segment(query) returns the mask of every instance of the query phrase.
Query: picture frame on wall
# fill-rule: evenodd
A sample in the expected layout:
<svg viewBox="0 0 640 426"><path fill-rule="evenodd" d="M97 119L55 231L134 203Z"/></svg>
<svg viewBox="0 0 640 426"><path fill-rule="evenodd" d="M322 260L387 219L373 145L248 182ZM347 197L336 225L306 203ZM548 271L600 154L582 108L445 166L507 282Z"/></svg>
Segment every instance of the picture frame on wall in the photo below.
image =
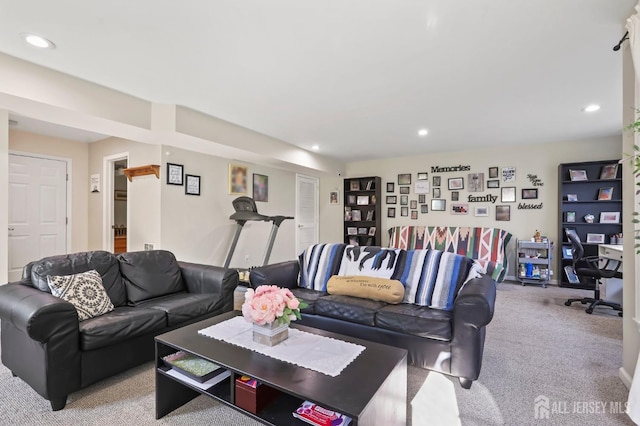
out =
<svg viewBox="0 0 640 426"><path fill-rule="evenodd" d="M510 221L510 206L508 205L497 205L496 208L496 221Z"/></svg>
<svg viewBox="0 0 640 426"><path fill-rule="evenodd" d="M390 218L395 218L396 216L396 208L394 207L388 207L387 210L387 217Z"/></svg>
<svg viewBox="0 0 640 426"><path fill-rule="evenodd" d="M410 208L413 209L417 209L417 200L411 200L410 203Z"/></svg>
<svg viewBox="0 0 640 426"><path fill-rule="evenodd" d="M475 206L474 209L474 216L479 217L485 217L489 216L489 207L487 206Z"/></svg>
<svg viewBox="0 0 640 426"><path fill-rule="evenodd" d="M193 195L200 196L201 194L201 176L196 175L185 174L185 194L189 195Z"/></svg>
<svg viewBox="0 0 640 426"><path fill-rule="evenodd" d="M505 203L506 202L515 202L516 200L516 188L514 187L502 187L501 190L501 202Z"/></svg>
<svg viewBox="0 0 640 426"><path fill-rule="evenodd" d="M339 204L340 202L340 195L339 197L340 192L337 190L333 191L330 191L330 195L329 200L330 198L330 204Z"/></svg>
<svg viewBox="0 0 640 426"><path fill-rule="evenodd" d="M431 210L434 211L445 211L446 209L446 200L442 199L432 199L431 202Z"/></svg>
<svg viewBox="0 0 640 426"><path fill-rule="evenodd" d="M401 207L401 216L408 216L408 207Z"/></svg>
<svg viewBox="0 0 640 426"><path fill-rule="evenodd" d="M487 188L499 188L500 186L500 181L498 180L488 180L487 183Z"/></svg>
<svg viewBox="0 0 640 426"><path fill-rule="evenodd" d="M411 174L409 173L405 173L403 174L398 174L398 185L410 185L411 183Z"/></svg>
<svg viewBox="0 0 640 426"><path fill-rule="evenodd" d="M423 204L422 206L421 204L421 213L425 214L428 213L428 206L427 204Z"/></svg>
<svg viewBox="0 0 640 426"><path fill-rule="evenodd" d="M438 187L441 186L441 177L439 176L433 176L433 185L434 187Z"/></svg>
<svg viewBox="0 0 640 426"><path fill-rule="evenodd" d="M183 173L184 168L183 165L172 163L167 163L167 179L166 183L172 185L177 185L181 186L184 184L183 179L184 171Z"/></svg>
<svg viewBox="0 0 640 426"><path fill-rule="evenodd" d="M394 182L387 182L386 187L386 191L390 193L393 193L395 189L395 185Z"/></svg>
<svg viewBox="0 0 640 426"><path fill-rule="evenodd" d="M401 186L399 189L399 193L402 194L409 194L410 192L410 187L408 186Z"/></svg>
<svg viewBox="0 0 640 426"><path fill-rule="evenodd" d="M459 199L459 191L452 191L451 194L451 201L458 201Z"/></svg>
<svg viewBox="0 0 640 426"><path fill-rule="evenodd" d="M439 188L434 188L433 191L433 198L440 198L441 196L441 189Z"/></svg>
<svg viewBox="0 0 640 426"><path fill-rule="evenodd" d="M521 192L521 198L524 199L537 199L538 197L538 189L536 188L528 188L526 189L522 189Z"/></svg>
<svg viewBox="0 0 640 426"><path fill-rule="evenodd" d="M386 203L389 204L397 204L397 196L393 195L394 196L386 196Z"/></svg>
<svg viewBox="0 0 640 426"><path fill-rule="evenodd" d="M467 178L468 180L468 192L480 192L484 191L484 173L470 173Z"/></svg>
<svg viewBox="0 0 640 426"><path fill-rule="evenodd" d="M459 190L464 189L464 180L461 176L457 178L449 178L448 181L448 189L451 190Z"/></svg>
<svg viewBox="0 0 640 426"><path fill-rule="evenodd" d="M491 179L498 179L499 177L499 168L497 167L489 167L488 172L488 178Z"/></svg>
<svg viewBox="0 0 640 426"><path fill-rule="evenodd" d="M406 195L401 195L400 198L400 205L407 205L409 204L408 200L408 196Z"/></svg>
<svg viewBox="0 0 640 426"><path fill-rule="evenodd" d="M412 210L411 213L411 219L415 220L418 219L418 211L416 210Z"/></svg>
<svg viewBox="0 0 640 426"><path fill-rule="evenodd" d="M247 195L248 177L248 168L244 166L229 164L229 195Z"/></svg>
<svg viewBox="0 0 640 426"><path fill-rule="evenodd" d="M424 204L426 201L426 195L424 194L420 194L418 200L418 201L420 204Z"/></svg>
<svg viewBox="0 0 640 426"><path fill-rule="evenodd" d="M426 172L418 172L417 175L417 180L428 180L428 173Z"/></svg>
<svg viewBox="0 0 640 426"><path fill-rule="evenodd" d="M264 202L268 202L268 176L254 173L253 176L253 197L254 201Z"/></svg>

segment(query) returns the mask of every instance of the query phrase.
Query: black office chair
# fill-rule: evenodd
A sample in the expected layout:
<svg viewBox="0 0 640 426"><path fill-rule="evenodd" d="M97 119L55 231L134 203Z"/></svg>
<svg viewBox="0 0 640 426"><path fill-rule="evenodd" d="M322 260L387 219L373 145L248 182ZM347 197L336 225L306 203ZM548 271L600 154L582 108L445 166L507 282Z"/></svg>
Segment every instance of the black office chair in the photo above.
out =
<svg viewBox="0 0 640 426"><path fill-rule="evenodd" d="M569 306L574 302L579 302L583 304L590 304L586 311L588 314L592 314L595 307L600 305L610 307L617 311L619 316L622 317L622 308L620 304L600 299L600 287L602 278L611 278L615 276L619 268L621 263L610 259L604 259L607 261L602 269L599 266L600 257L596 256L584 256L584 249L577 235L574 233L567 232L567 236L572 246L572 266L574 271L582 282L582 277L595 279L594 298L587 297L583 298L568 299L564 305ZM615 262L616 264L615 269L610 269L609 266ZM579 262L587 267L575 267Z"/></svg>

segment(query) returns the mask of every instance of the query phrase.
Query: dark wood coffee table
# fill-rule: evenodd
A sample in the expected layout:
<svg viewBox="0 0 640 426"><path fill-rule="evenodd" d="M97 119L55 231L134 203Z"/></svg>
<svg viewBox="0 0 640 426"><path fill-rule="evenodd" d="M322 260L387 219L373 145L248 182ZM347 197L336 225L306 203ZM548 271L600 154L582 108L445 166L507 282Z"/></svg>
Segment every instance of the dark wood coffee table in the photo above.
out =
<svg viewBox="0 0 640 426"><path fill-rule="evenodd" d="M405 425L407 401L407 350L401 349L291 323L293 328L358 344L367 348L337 376L333 377L288 363L215 339L197 334L200 330L240 314L235 311L183 327L156 337L156 419L162 417L201 394L209 396L240 411L253 418L267 424L280 425L306 425L291 414L305 399L351 417L354 425ZM161 358L179 350L187 352L222 366L231 371L231 376L210 388L203 390L183 382L167 374L167 369ZM238 375L248 375L282 392L276 399L255 415L235 405L235 380Z"/></svg>

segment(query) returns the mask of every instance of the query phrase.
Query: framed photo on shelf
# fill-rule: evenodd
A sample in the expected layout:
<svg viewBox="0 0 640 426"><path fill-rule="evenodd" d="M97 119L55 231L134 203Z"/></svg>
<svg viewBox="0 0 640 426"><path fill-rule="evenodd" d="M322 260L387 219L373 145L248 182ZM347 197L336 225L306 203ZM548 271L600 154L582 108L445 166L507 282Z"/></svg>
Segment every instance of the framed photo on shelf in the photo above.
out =
<svg viewBox="0 0 640 426"><path fill-rule="evenodd" d="M565 222L569 223L573 223L576 222L576 212L574 211L569 211L565 212Z"/></svg>
<svg viewBox="0 0 640 426"><path fill-rule="evenodd" d="M368 205L369 203L369 196L365 195L361 196L357 196L357 205Z"/></svg>
<svg viewBox="0 0 640 426"><path fill-rule="evenodd" d="M185 177L186 184L185 187L185 194L190 195L194 195L201 196L201 177L197 175L192 175L186 174Z"/></svg>
<svg viewBox="0 0 640 426"><path fill-rule="evenodd" d="M586 170L578 170L570 169L569 172L571 181L583 181L588 180L587 174Z"/></svg>
<svg viewBox="0 0 640 426"><path fill-rule="evenodd" d="M605 187L599 189L598 198L598 200L612 200L613 191L614 187Z"/></svg>
<svg viewBox="0 0 640 426"><path fill-rule="evenodd" d="M387 217L390 218L395 218L396 216L396 208L394 207L388 207L387 210Z"/></svg>
<svg viewBox="0 0 640 426"><path fill-rule="evenodd" d="M510 221L510 206L506 205L497 205L496 208L496 221Z"/></svg>
<svg viewBox="0 0 640 426"><path fill-rule="evenodd" d="M567 194L567 201L572 202L578 201L578 199L577 194Z"/></svg>
<svg viewBox="0 0 640 426"><path fill-rule="evenodd" d="M528 189L522 189L521 194L521 198L524 199L537 199L538 197L538 189L536 188L530 188Z"/></svg>
<svg viewBox="0 0 640 426"><path fill-rule="evenodd" d="M369 210L368 212L367 210L366 220L369 221L373 221L374 215L374 210Z"/></svg>
<svg viewBox="0 0 640 426"><path fill-rule="evenodd" d="M351 180L350 183L350 187L349 187L351 191L359 191L360 189L360 182L357 180Z"/></svg>
<svg viewBox="0 0 640 426"><path fill-rule="evenodd" d="M357 235L357 227L347 227L347 234L350 235Z"/></svg>
<svg viewBox="0 0 640 426"><path fill-rule="evenodd" d="M367 228L365 227L359 227L358 230L358 235L367 235Z"/></svg>
<svg viewBox="0 0 640 426"><path fill-rule="evenodd" d="M386 196L386 203L389 204L397 204L397 196L393 195L394 196Z"/></svg>
<svg viewBox="0 0 640 426"><path fill-rule="evenodd" d="M395 188L395 184L392 182L387 182L386 187L386 191L392 193L394 192Z"/></svg>
<svg viewBox="0 0 640 426"><path fill-rule="evenodd" d="M411 183L411 175L410 173L406 173L404 174L398 174L398 185L410 185Z"/></svg>
<svg viewBox="0 0 640 426"><path fill-rule="evenodd" d="M351 211L352 215L352 221L361 221L361 211L359 210L353 210Z"/></svg>
<svg viewBox="0 0 640 426"><path fill-rule="evenodd" d="M368 235L371 236L375 236L376 232L376 227L370 227L368 231Z"/></svg>
<svg viewBox="0 0 640 426"><path fill-rule="evenodd" d="M434 211L445 211L446 207L446 200L442 199L432 199L431 202L431 210Z"/></svg>
<svg viewBox="0 0 640 426"><path fill-rule="evenodd" d="M586 242L588 243L599 244L604 244L605 240L605 234L587 233L587 238Z"/></svg>
<svg viewBox="0 0 640 426"><path fill-rule="evenodd" d="M602 180L614 179L617 177L618 163L612 163L614 164L604 165L602 168L600 178Z"/></svg>
<svg viewBox="0 0 640 426"><path fill-rule="evenodd" d="M351 207L345 207L344 221L352 221L352 214Z"/></svg>
<svg viewBox="0 0 640 426"><path fill-rule="evenodd" d="M479 217L488 217L489 215L489 207L487 206L478 206L474 207L474 216Z"/></svg>
<svg viewBox="0 0 640 426"><path fill-rule="evenodd" d="M487 183L487 188L499 188L500 186L500 181L498 180L488 180Z"/></svg>
<svg viewBox="0 0 640 426"><path fill-rule="evenodd" d="M417 180L427 180L428 178L428 173L426 172L418 172L417 175Z"/></svg>
<svg viewBox="0 0 640 426"><path fill-rule="evenodd" d="M457 190L464 189L464 179L460 177L461 178L449 178L448 181L448 189L451 190Z"/></svg>
<svg viewBox="0 0 640 426"><path fill-rule="evenodd" d="M402 194L409 194L410 192L410 187L408 186L401 186L399 189L399 193Z"/></svg>
<svg viewBox="0 0 640 426"><path fill-rule="evenodd" d="M488 178L491 179L498 179L499 177L499 168L497 167L489 167L488 172Z"/></svg>
<svg viewBox="0 0 640 426"><path fill-rule="evenodd" d="M172 185L178 185L183 186L183 165L171 163L167 163L167 179L166 183Z"/></svg>
<svg viewBox="0 0 640 426"><path fill-rule="evenodd" d="M347 198L347 203L350 205L355 205L356 203L356 196L354 195L348 195Z"/></svg>
<svg viewBox="0 0 640 426"><path fill-rule="evenodd" d="M424 213L428 213L428 205L424 204L422 205L421 206L421 213L426 214Z"/></svg>
<svg viewBox="0 0 640 426"><path fill-rule="evenodd" d="M562 249L562 253L563 259L571 259L573 258L573 254L572 247L570 246L563 246Z"/></svg>
<svg viewBox="0 0 640 426"><path fill-rule="evenodd" d="M408 207L401 207L401 216L408 216Z"/></svg>
<svg viewBox="0 0 640 426"><path fill-rule="evenodd" d="M614 224L618 224L620 221L620 212L601 212L600 214L600 218L599 223Z"/></svg>
<svg viewBox="0 0 640 426"><path fill-rule="evenodd" d="M502 187L501 190L501 202L505 203L506 202L515 202L516 200L516 188L514 187Z"/></svg>

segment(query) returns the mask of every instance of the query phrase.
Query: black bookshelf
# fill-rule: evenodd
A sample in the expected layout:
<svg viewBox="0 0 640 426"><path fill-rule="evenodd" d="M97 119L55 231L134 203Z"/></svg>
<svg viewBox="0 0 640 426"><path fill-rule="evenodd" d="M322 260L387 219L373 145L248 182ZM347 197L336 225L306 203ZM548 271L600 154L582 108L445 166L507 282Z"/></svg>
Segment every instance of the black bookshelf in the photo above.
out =
<svg viewBox="0 0 640 426"><path fill-rule="evenodd" d="M381 246L381 177L366 177L348 178L344 179L344 222L343 226L344 238L345 243L364 246Z"/></svg>

